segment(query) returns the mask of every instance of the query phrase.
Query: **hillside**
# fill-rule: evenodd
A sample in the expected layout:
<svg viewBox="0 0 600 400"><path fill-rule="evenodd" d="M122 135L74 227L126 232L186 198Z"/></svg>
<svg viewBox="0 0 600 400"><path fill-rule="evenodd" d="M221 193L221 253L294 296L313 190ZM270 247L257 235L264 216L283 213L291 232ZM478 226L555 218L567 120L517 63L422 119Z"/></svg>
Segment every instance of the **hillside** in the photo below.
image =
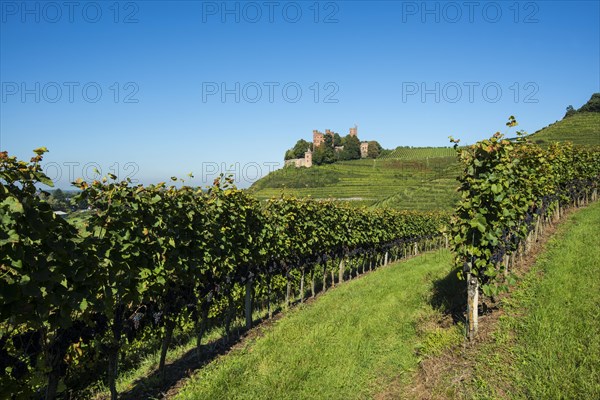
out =
<svg viewBox="0 0 600 400"><path fill-rule="evenodd" d="M420 210L445 209L450 210L458 198L455 191L457 184L455 179L458 169L455 156L424 158L418 149L404 149L404 158L368 159L340 162L333 164L308 168L296 168L290 167L275 171L255 183L250 189L260 200L279 195L282 191L299 196L311 196L315 198L337 198L343 201L350 201L356 205L379 206L387 206L401 209Z"/></svg>
<svg viewBox="0 0 600 400"><path fill-rule="evenodd" d="M570 141L578 145L600 145L600 113L587 112L575 114L554 123L544 128L529 136L530 139L539 144L547 144L558 141Z"/></svg>
<svg viewBox="0 0 600 400"><path fill-rule="evenodd" d="M453 157L457 154L453 147L401 147L401 146L387 154L380 156L379 159L402 159L407 160L422 159L442 157Z"/></svg>
<svg viewBox="0 0 600 400"><path fill-rule="evenodd" d="M583 106L576 110L571 106L567 107L567 112L564 118L540 130L528 137L535 142L542 145L560 141L570 141L577 145L600 145L600 93L594 93L588 101Z"/></svg>
<svg viewBox="0 0 600 400"><path fill-rule="evenodd" d="M273 172L254 183L249 190L260 199L264 199L279 195L283 192L299 196L311 196L315 198L333 198L351 202L356 205L414 210L451 210L458 197L456 192L458 168L454 149L449 147L398 147L376 159L365 159L339 162L308 168L298 168L288 167ZM571 107L566 117L532 134L528 137L537 144L545 145L558 141L570 141L577 145L600 145L600 94L596 92L586 104L576 110Z"/></svg>

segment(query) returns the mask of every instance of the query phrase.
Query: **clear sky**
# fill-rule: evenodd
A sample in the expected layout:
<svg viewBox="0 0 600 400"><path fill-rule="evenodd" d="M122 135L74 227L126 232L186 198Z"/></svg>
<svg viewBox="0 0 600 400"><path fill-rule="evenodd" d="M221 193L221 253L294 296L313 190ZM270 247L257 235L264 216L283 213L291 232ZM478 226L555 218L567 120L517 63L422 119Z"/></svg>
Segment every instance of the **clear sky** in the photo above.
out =
<svg viewBox="0 0 600 400"><path fill-rule="evenodd" d="M0 1L0 82L0 149L29 160L32 149L45 145L50 150L45 159L49 174L63 188L69 188L69 177L92 177L94 168L151 183L194 172L193 184L203 184L230 167L242 187L282 163L283 154L300 138L312 139L312 129L331 129L343 135L356 123L361 140L378 140L386 149L398 146L447 146L449 134L468 144L502 130L509 115L515 115L522 129L532 132L562 117L568 104L578 108L600 89L600 10L598 1L468 2L355 1L319 2L283 1L229 2L172 1L92 2L82 1Z"/></svg>

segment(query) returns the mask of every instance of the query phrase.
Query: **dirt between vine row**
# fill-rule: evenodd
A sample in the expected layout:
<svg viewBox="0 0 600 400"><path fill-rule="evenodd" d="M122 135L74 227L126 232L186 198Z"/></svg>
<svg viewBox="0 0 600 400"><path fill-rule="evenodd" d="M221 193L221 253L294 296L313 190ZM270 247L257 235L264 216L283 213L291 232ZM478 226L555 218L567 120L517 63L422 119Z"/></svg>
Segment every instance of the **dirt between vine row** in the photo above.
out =
<svg viewBox="0 0 600 400"><path fill-rule="evenodd" d="M408 383L401 377L396 378L386 389L375 396L376 400L440 400L465 398L464 387L473 380L476 361L476 356L483 346L493 340L492 334L496 331L500 317L506 313L499 306L504 299L511 296L510 292L498 296L495 303L490 304L488 299L484 313L480 310L478 330L478 334L475 340L471 341L466 340L462 343L444 351L440 355L427 357L422 360ZM528 274L535 263L539 255L544 252L548 241L555 233L559 226L577 209L570 208L561 215L560 221L549 224L539 236L537 241L532 244L529 252L518 261L512 271L519 279ZM442 319L434 322L441 328L446 328L453 323L451 315L445 315ZM504 394L499 389L499 394L504 398L509 398L509 393ZM463 321L467 318L463 315Z"/></svg>

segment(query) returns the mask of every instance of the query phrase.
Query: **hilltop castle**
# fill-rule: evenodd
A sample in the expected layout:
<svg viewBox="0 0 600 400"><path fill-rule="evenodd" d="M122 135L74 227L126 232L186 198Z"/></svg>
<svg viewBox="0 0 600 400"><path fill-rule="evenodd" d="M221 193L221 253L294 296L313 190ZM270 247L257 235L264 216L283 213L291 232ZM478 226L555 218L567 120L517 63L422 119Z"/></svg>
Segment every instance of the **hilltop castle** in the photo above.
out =
<svg viewBox="0 0 600 400"><path fill-rule="evenodd" d="M326 135L330 136L332 139L332 144L334 148L334 151L338 152L343 150L344 146L335 146L333 143L333 139L336 133L332 131L326 128L325 133L313 129L313 148L307 148L307 150L304 154L304 158L298 158L286 160L284 165L293 165L296 167L305 167L310 168L313 164L312 159L313 151L324 144ZM369 142L364 141L360 143L360 152L361 158L366 158L368 155ZM349 136L358 138L357 133L358 128L356 126L349 129Z"/></svg>

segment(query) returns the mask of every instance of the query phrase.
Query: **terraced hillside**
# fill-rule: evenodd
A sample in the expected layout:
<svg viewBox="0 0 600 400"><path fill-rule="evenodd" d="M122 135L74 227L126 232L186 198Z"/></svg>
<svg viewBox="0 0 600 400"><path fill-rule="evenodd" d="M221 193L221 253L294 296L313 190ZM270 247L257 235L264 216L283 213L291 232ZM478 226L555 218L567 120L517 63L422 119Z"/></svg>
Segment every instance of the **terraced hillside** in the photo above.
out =
<svg viewBox="0 0 600 400"><path fill-rule="evenodd" d="M411 160L444 157L453 157L456 153L453 147L403 147L399 146L388 154L378 157L381 159L396 159Z"/></svg>
<svg viewBox="0 0 600 400"><path fill-rule="evenodd" d="M299 196L311 196L315 198L335 198L341 201L349 201L356 205L414 210L451 210L458 199L456 191L457 184L458 166L454 149L450 147L399 147L375 160L368 159L340 162L334 164L304 168L296 168L290 167L275 171L254 183L250 189L260 200L279 195L283 192ZM539 144L549 144L556 141L570 141L577 145L600 145L600 94L594 94L589 101L578 110L572 110L572 114L530 135L530 139Z"/></svg>
<svg viewBox="0 0 600 400"><path fill-rule="evenodd" d="M369 159L341 162L323 166L315 166L309 169L288 167L274 172L256 182L250 189L260 200L278 195L283 192L300 196L311 196L315 198L337 198L343 201L350 201L355 205L383 206L414 210L451 209L457 197L455 190L457 185L456 179L458 168L455 155L445 157L421 158L409 153L405 159Z"/></svg>
<svg viewBox="0 0 600 400"><path fill-rule="evenodd" d="M584 113L578 113L556 122L530 135L530 139L539 144L547 144L558 141L569 141L579 145L600 145L600 113L592 112L586 112Z"/></svg>

